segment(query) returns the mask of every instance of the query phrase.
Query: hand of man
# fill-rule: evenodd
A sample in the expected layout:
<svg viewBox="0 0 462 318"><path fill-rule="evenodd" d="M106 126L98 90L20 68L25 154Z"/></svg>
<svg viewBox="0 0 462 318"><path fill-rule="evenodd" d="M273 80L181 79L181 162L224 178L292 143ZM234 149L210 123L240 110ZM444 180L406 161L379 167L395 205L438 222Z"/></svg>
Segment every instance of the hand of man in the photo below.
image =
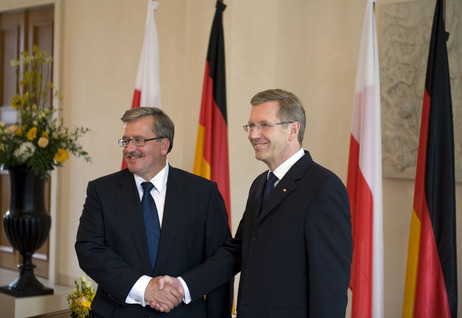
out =
<svg viewBox="0 0 462 318"><path fill-rule="evenodd" d="M181 291L176 288L170 284L164 282L161 284L158 282L163 276L157 276L159 277L152 278L148 284L145 293L145 300L147 305L159 311L168 313L170 311L181 303L183 298L182 291L181 287ZM159 288L160 284L163 288Z"/></svg>
<svg viewBox="0 0 462 318"><path fill-rule="evenodd" d="M159 289L163 289L165 285L169 284L180 292L182 296L183 299L185 295L185 293L183 287L179 279L166 275L165 275L158 280L158 285Z"/></svg>
<svg viewBox="0 0 462 318"><path fill-rule="evenodd" d="M172 288L179 292L181 296L181 298L180 303L184 297L184 292L183 287L181 283L177 278L171 277L166 275L166 276L159 277L161 278L157 281L158 283L158 288L159 290L170 289ZM152 308L162 312L169 312L164 310L169 307L168 306L168 304L164 304L157 302L152 302L148 305ZM179 303L175 305L176 307Z"/></svg>

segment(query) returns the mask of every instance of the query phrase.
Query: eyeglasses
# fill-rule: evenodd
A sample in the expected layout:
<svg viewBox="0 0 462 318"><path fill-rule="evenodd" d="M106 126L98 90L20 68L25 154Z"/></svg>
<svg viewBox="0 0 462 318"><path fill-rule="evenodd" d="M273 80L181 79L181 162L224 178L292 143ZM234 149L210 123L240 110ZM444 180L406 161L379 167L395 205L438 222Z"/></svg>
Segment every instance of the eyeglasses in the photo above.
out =
<svg viewBox="0 0 462 318"><path fill-rule="evenodd" d="M118 142L119 146L122 147L126 148L129 144L131 140L133 144L133 145L137 147L141 147L144 146L147 141L155 140L160 139L167 138L165 137L156 137L154 138L145 139L141 138L130 138L132 139L127 138L119 139Z"/></svg>
<svg viewBox="0 0 462 318"><path fill-rule="evenodd" d="M278 125L289 124L295 122L293 121L284 121L286 122L272 123L265 123L253 124L255 123L244 125L243 128L245 132L249 132L255 129L262 131L266 130L271 127Z"/></svg>

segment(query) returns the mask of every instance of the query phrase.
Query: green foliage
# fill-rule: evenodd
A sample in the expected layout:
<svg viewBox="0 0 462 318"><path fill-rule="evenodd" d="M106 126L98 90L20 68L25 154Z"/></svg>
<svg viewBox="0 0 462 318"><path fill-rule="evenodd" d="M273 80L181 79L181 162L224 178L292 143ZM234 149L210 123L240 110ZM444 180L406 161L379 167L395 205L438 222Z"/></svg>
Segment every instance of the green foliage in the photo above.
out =
<svg viewBox="0 0 462 318"><path fill-rule="evenodd" d="M71 313L71 318L86 318L90 316L91 307L91 303L95 295L95 290L92 285L92 283L87 280L87 276L85 275L81 277L81 285L75 280L75 288L73 289L73 293L67 296L67 300Z"/></svg>
<svg viewBox="0 0 462 318"><path fill-rule="evenodd" d="M90 130L81 126L70 132L63 124L63 119L57 119L56 110L51 104L51 97L59 95L50 80L52 60L45 51L41 51L34 45L32 56L26 52L22 52L22 57L18 60L13 60L10 65L22 71L22 78L18 76L20 93L12 97L10 101L13 108L18 110L20 115L20 123L8 126L0 122L0 162L4 169L22 165L27 166L37 175L46 180L49 178L49 171L62 165L68 158L70 153L78 157L83 156L86 161L91 161L90 157L78 142L79 138Z"/></svg>

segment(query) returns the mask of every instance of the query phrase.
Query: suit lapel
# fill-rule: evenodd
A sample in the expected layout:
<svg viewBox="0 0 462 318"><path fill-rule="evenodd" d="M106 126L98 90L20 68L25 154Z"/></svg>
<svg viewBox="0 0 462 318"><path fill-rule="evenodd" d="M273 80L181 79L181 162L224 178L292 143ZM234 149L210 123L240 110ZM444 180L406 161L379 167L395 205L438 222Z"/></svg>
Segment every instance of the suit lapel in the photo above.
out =
<svg viewBox="0 0 462 318"><path fill-rule="evenodd" d="M169 253L172 249L172 245L178 232L178 229L184 214L186 210L185 206L188 201L189 194L185 189L185 182L178 175L178 170L170 166L169 169L169 174L168 178L162 225L157 261L157 268L165 268L169 257Z"/></svg>
<svg viewBox="0 0 462 318"><path fill-rule="evenodd" d="M286 174L274 188L271 193L263 203L261 207L261 212L257 221L259 223L270 213L284 200L289 196L289 194L297 188L297 181L302 178L305 172L309 165L313 161L308 151L305 151L305 155L296 162L289 170ZM263 191L261 189L259 200L262 201ZM262 187L264 187L264 183L266 179L264 179Z"/></svg>
<svg viewBox="0 0 462 318"><path fill-rule="evenodd" d="M128 230L143 261L143 264L150 264L149 252L146 239L143 215L139 195L134 178L133 174L126 169L119 181L119 186L116 190L116 197L119 202L120 210L125 224L128 228Z"/></svg>

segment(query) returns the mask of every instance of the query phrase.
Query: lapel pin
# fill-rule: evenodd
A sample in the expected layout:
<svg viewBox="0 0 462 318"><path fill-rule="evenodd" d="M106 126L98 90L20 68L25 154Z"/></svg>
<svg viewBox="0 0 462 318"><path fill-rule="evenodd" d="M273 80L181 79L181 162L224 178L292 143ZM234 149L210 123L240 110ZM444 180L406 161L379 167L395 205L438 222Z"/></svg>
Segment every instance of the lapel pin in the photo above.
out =
<svg viewBox="0 0 462 318"><path fill-rule="evenodd" d="M283 190L283 192L286 192L287 191L285 187Z"/></svg>

